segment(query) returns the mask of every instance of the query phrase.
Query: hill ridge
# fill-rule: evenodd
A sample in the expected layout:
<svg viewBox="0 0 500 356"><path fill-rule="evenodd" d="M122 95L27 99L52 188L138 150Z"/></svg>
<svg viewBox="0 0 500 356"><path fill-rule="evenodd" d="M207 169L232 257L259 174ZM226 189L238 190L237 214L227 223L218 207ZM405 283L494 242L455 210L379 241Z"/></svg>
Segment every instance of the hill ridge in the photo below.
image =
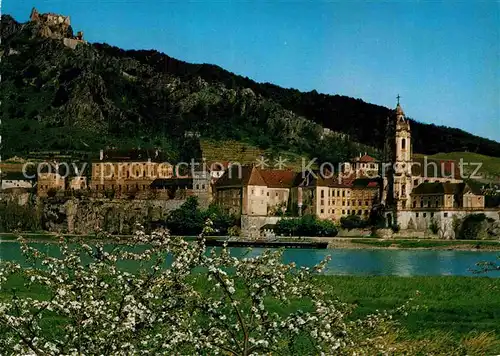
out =
<svg viewBox="0 0 500 356"><path fill-rule="evenodd" d="M66 48L59 42L38 36L37 24L31 22L20 24L8 15L2 15L2 49L4 56L1 65L4 80L0 90L6 99L1 111L6 142L4 150L13 155L38 149L51 150L93 150L104 147L162 147L176 159L192 154L200 155L199 140L185 136L187 132L199 132L202 138L216 140L236 140L248 142L260 149L277 151L282 150L315 157L322 161L339 162L358 154L360 147L354 140L375 148L370 152L376 155L382 145L386 119L391 109L344 96L319 94L315 91L304 93L294 89L285 89L269 83L260 84L248 78L233 74L216 65L187 63L153 50L124 50L102 43L78 46L73 50ZM412 124L415 152L432 153L456 151L476 151L483 154L500 157L500 143L477 137L460 130L418 123L414 120ZM348 136L323 137L323 127L344 133ZM24 141L13 139L21 133L25 137Z"/></svg>

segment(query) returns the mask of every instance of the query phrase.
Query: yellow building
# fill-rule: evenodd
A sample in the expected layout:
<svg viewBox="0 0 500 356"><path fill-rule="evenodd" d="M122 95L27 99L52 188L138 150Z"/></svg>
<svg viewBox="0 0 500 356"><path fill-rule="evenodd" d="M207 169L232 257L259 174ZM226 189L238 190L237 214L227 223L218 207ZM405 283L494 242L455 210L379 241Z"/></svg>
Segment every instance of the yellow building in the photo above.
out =
<svg viewBox="0 0 500 356"><path fill-rule="evenodd" d="M416 187L411 194L412 200L412 209L417 210L453 210L457 209L476 210L481 210L485 208L484 197L478 189L466 183L447 183L437 182L435 183L423 183Z"/></svg>
<svg viewBox="0 0 500 356"><path fill-rule="evenodd" d="M349 173L356 177L366 176L375 178L374 177L378 177L380 168L379 164L374 157L372 157L365 153L364 155L360 155L357 157L352 158L350 162L344 163L343 171L344 175L349 174Z"/></svg>
<svg viewBox="0 0 500 356"><path fill-rule="evenodd" d="M49 196L49 191L55 191L53 192L61 191L65 191L66 182L66 178L58 173L39 173L37 180L37 195L41 197Z"/></svg>
<svg viewBox="0 0 500 356"><path fill-rule="evenodd" d="M69 189L72 190L82 190L87 188L87 177L81 176L76 176L71 178L70 177L69 185Z"/></svg>
<svg viewBox="0 0 500 356"><path fill-rule="evenodd" d="M299 214L312 214L321 219L328 219L338 221L342 217L350 215L360 215L367 219L374 204L377 204L379 200L379 184L378 179L373 178L345 179L340 179L337 177L324 178L319 173L310 173L299 180L293 190L294 201L296 201L299 209Z"/></svg>
<svg viewBox="0 0 500 356"><path fill-rule="evenodd" d="M139 193L149 191L151 183L157 179L164 179L171 178L174 174L174 170L171 164L162 161L157 151L153 152L149 151L136 151L138 150L125 153L120 153L112 152L105 155L103 151L99 160L92 163L91 188L98 192L113 191L119 196Z"/></svg>

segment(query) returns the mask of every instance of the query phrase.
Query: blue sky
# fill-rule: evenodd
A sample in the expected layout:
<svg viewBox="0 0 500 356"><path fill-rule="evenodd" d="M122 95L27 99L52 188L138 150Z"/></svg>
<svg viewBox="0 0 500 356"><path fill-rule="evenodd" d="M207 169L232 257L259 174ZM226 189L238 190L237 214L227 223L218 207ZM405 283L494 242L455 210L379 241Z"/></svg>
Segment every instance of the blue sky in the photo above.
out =
<svg viewBox="0 0 500 356"><path fill-rule="evenodd" d="M383 106L394 107L398 92L407 115L419 121L460 128L478 135L500 141L500 1L449 1L439 2L409 1L296 1L292 2L264 1L163 1L143 0L127 1L85 0L43 1L3 0L2 12L10 14L20 21L27 21L32 7L36 6L40 12L56 12L70 15L74 31L83 30L87 41L104 42L128 49L156 49L181 60L198 63L212 63L260 82L269 82L306 91L315 89L319 92L345 95Z"/></svg>

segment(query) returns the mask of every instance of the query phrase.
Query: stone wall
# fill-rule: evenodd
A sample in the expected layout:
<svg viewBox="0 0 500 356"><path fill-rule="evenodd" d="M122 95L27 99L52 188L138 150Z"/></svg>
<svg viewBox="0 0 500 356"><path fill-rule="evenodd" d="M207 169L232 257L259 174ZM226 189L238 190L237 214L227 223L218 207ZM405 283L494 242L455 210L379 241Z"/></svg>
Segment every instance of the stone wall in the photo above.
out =
<svg viewBox="0 0 500 356"><path fill-rule="evenodd" d="M63 44L67 47L74 49L76 48L78 44L85 44L86 42L82 40L70 38L63 38Z"/></svg>
<svg viewBox="0 0 500 356"><path fill-rule="evenodd" d="M241 235L244 237L256 238L260 237L260 229L265 225L270 224L275 225L282 217L270 216L257 216L241 215Z"/></svg>
<svg viewBox="0 0 500 356"><path fill-rule="evenodd" d="M384 239L435 239L439 238L439 235L434 234L429 230L424 231L406 230L402 230L396 233L391 228L386 228L384 229L377 229L375 233L376 237Z"/></svg>
<svg viewBox="0 0 500 356"><path fill-rule="evenodd" d="M44 229L54 232L81 234L91 234L97 231L102 230L114 234L131 234L134 230L137 223L147 227L165 219L169 212L179 208L186 200L135 200L83 199L72 198L68 199L55 198L51 199L38 200L42 207L42 222Z"/></svg>
<svg viewBox="0 0 500 356"><path fill-rule="evenodd" d="M350 229L352 230L344 229L339 229L338 237L369 237L372 235L372 231L369 229Z"/></svg>
<svg viewBox="0 0 500 356"><path fill-rule="evenodd" d="M0 190L0 201L14 201L19 205L23 206L29 203L32 197L32 195L25 189L19 188L21 189L13 189L3 190L5 191Z"/></svg>
<svg viewBox="0 0 500 356"><path fill-rule="evenodd" d="M489 218L500 221L500 211L496 210L459 210L437 211L428 211L420 210L418 211L402 211L398 212L397 220L402 230L400 234L405 234L407 235L412 232L423 232L426 238L433 234L430 231L431 224L434 223L437 225L438 233L434 236L444 239L455 239L454 221L462 219L470 214L484 214Z"/></svg>

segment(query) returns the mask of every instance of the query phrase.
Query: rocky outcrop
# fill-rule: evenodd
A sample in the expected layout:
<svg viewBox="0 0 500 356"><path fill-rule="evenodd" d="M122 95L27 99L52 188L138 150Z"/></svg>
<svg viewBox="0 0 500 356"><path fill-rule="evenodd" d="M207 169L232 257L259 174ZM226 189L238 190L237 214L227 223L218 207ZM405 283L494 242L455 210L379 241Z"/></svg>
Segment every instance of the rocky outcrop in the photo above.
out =
<svg viewBox="0 0 500 356"><path fill-rule="evenodd" d="M104 231L114 234L131 234L138 223L149 229L164 220L168 213L183 204L185 200L135 200L81 199L74 198L63 201L59 198L46 198L37 203L41 205L42 217L42 225L45 230L54 232L78 234L91 234L98 231Z"/></svg>
<svg viewBox="0 0 500 356"><path fill-rule="evenodd" d="M1 18L1 27L0 32L2 40L3 39L11 36L16 33L20 31L23 25L19 23L13 18L9 15L2 15Z"/></svg>
<svg viewBox="0 0 500 356"><path fill-rule="evenodd" d="M0 190L0 201L11 201L21 206L23 206L30 203L34 198L34 194L29 192L28 190L23 188L19 188L19 189Z"/></svg>

